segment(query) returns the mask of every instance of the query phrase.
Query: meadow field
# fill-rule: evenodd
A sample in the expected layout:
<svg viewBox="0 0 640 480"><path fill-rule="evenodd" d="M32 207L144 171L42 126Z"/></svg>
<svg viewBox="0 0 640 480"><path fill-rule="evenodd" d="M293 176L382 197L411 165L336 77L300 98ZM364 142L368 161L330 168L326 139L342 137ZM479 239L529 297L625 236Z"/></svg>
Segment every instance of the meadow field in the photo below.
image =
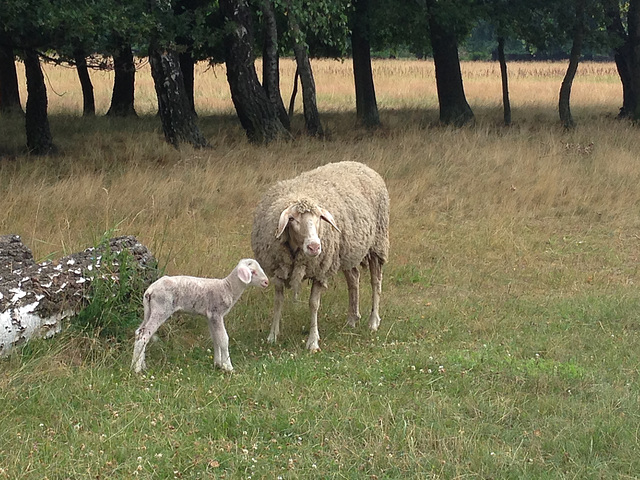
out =
<svg viewBox="0 0 640 480"><path fill-rule="evenodd" d="M98 116L82 119L80 87L73 69L45 66L51 127L59 155L43 158L26 156L23 119L0 117L0 234L19 234L38 260L59 257L94 245L106 235L135 235L154 252L165 273L218 277L226 275L241 257L251 256L250 236L254 206L271 183L330 161L355 160L368 164L386 179L391 199L391 252L384 273L380 331L370 334L364 321L353 330L346 326L347 295L344 277L337 276L323 297L319 320L322 352L311 354L304 349L308 325L307 286L298 302L288 293L278 344L266 344L274 292L248 290L226 318L234 374L214 370L212 347L204 318L184 315L170 319L147 350L148 371L139 377L130 371L134 326L126 338L107 338L71 327L53 339L31 342L0 362L0 479L165 478L506 479L572 479L637 478L640 474L640 291L640 129L615 117L622 100L621 85L613 63L583 63L572 92L572 112L578 127L566 132L558 124L557 97L566 66L561 63L513 63L509 65L513 126L503 127L498 64L479 62L462 64L467 98L477 118L474 126L457 129L440 127L432 61L375 60L374 74L383 127L373 133L356 127L351 62L314 60L319 109L329 134L323 141L304 137L300 105L295 113L293 141L260 146L248 143L234 113L223 67L197 66L196 96L199 124L213 148L176 150L164 143L148 66L142 64L136 82L137 119L106 118L113 78L109 72L92 72ZM286 58L282 65L282 90L287 104L295 66ZM362 276L361 311L367 312L371 302L367 273Z"/></svg>

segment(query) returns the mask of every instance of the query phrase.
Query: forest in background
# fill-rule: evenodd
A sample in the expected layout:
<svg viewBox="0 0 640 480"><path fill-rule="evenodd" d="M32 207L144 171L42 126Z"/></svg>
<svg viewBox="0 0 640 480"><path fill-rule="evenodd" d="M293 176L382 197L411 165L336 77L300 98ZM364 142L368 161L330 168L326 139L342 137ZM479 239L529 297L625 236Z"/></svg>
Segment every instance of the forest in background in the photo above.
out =
<svg viewBox="0 0 640 480"><path fill-rule="evenodd" d="M223 63L236 114L250 140L259 143L291 138L291 113L297 87L286 106L282 97L280 78L280 57L287 54L296 59L295 85L300 87L306 134L320 138L326 133L317 104L317 86L310 58L341 58L352 60L357 123L371 129L381 125L371 60L372 53L393 56L410 54L434 60L440 123L459 126L474 122L474 110L467 100L460 63L460 56L472 58L492 56L500 63L504 124L511 122L507 58L514 58L569 58L559 89L557 110L561 124L567 129L576 125L571 112L571 90L580 60L602 54L614 59L622 88L619 117L637 119L640 114L640 27L640 0L576 0L572 2L484 0L456 0L451 2L402 0L321 0L221 0L215 3L196 0L157 1L145 0L123 3L118 0L94 0L80 3L64 0L50 2L9 0L0 15L0 112L22 112L15 63L16 55L24 62L28 96L24 110L27 150L34 155L57 151L47 118L47 91L40 60L75 66L83 94L83 113L88 116L96 113L90 69L114 69L114 78L109 117L137 116L134 100L136 84L136 59L149 59L165 139L175 148L185 143L200 148L209 146L198 125L194 99L194 69L196 62ZM261 57L261 76L256 70L255 58Z"/></svg>

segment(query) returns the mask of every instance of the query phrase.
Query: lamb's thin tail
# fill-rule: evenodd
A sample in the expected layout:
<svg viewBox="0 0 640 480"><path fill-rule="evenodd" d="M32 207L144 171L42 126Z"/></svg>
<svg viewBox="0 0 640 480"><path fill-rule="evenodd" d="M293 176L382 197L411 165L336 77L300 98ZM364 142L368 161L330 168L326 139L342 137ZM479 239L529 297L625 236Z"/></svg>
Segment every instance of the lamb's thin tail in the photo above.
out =
<svg viewBox="0 0 640 480"><path fill-rule="evenodd" d="M144 294L143 299L143 303L144 313L142 326L146 325L149 319L151 311L150 304L150 302L152 294L151 292L147 290Z"/></svg>

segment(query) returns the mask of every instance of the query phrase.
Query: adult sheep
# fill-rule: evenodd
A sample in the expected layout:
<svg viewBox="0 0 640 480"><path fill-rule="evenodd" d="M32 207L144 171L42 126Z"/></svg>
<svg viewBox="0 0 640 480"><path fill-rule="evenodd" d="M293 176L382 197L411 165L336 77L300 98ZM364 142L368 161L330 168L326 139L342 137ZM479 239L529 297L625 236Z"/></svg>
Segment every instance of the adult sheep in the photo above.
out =
<svg viewBox="0 0 640 480"><path fill-rule="evenodd" d="M308 279L312 282L309 302L311 317L309 335L306 346L311 351L319 351L317 318L321 295L331 277L341 269L347 281L349 302L347 321L350 326L355 326L360 317L359 308L359 265L369 266L372 289L372 308L369 320L369 328L374 332L380 325L379 307L382 279L382 265L387 261L389 246L389 195L381 175L362 163L346 161L325 165L303 173L292 179L277 182L264 195L255 211L252 234L252 246L255 256L271 279L275 290L273 319L267 342L275 343L279 334L285 287L292 288L297 295L303 280Z"/></svg>

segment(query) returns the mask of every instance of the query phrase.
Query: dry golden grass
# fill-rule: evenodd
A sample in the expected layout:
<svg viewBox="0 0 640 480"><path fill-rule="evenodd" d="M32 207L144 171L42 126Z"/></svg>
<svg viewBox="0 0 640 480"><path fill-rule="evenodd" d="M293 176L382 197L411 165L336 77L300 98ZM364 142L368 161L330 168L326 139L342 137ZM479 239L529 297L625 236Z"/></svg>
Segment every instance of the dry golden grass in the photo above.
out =
<svg viewBox="0 0 640 480"><path fill-rule="evenodd" d="M223 67L198 66L196 98L202 129L213 144L212 150L176 152L163 142L154 110L153 85L146 65L137 75L136 106L143 119L133 120L74 118L80 113L81 95L73 69L46 66L52 128L62 154L49 160L19 156L2 161L0 186L5 207L0 214L0 232L21 234L39 258L68 252L92 243L110 228L136 235L168 256L170 273L210 274L250 251L248 242L253 206L268 183L322 163L349 159L363 161L382 172L388 182L393 204L393 264L427 264L440 255L452 262L486 262L486 254L495 255L503 271L523 262L535 269L543 268L535 245L555 235L579 235L586 227L612 231L623 224L635 229L640 171L636 161L637 130L632 126L613 119L622 95L613 64L589 63L582 64L573 90L572 105L579 128L566 133L557 126L555 102L565 65L558 63L510 63L514 125L507 130L500 125L501 114L499 69L494 62L462 63L468 99L477 114L477 126L459 130L434 127L437 111L433 66L431 61L376 60L373 66L384 129L373 136L354 127L351 63L317 59L313 64L318 88L318 103L332 136L325 143L300 137L293 143L276 144L265 147L249 145L234 117ZM110 73L92 73L99 116L108 108L112 78ZM21 124L6 125L5 141L17 151L24 142ZM295 65L285 58L282 68L283 96L288 97ZM469 245L456 240L471 235L480 245ZM484 272L482 264L473 271Z"/></svg>

